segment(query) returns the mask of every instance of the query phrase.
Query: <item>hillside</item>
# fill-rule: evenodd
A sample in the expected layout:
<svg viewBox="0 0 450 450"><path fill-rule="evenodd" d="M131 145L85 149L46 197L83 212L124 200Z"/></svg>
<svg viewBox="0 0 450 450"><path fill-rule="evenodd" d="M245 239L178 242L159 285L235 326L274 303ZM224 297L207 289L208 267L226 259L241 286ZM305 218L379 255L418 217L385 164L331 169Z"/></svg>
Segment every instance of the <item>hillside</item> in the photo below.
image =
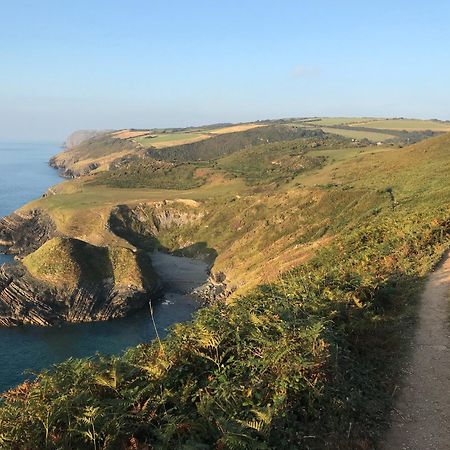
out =
<svg viewBox="0 0 450 450"><path fill-rule="evenodd" d="M271 120L253 123L215 125L177 129L129 129L113 131L81 131L74 133L69 137L65 150L52 158L51 165L59 169L64 176L71 178L125 166L131 161L139 162L148 155L157 160L170 161L194 161L215 159L253 145L265 142L270 143L296 139L308 136L320 138L326 133L368 143L410 144L437 134L450 131L450 124L434 120L381 119L355 118L310 118L308 119L293 119Z"/></svg>
<svg viewBox="0 0 450 450"><path fill-rule="evenodd" d="M88 170L89 174L63 183L19 211L20 217L31 217L31 211L40 211L52 223L51 234L44 234L41 245L22 260L31 275L44 282L79 284L83 268L72 256L75 248L83 252L101 252L102 256L81 259L97 262L89 274L95 277L98 270L126 284L133 283L132 255L154 249L205 259L211 265L211 278L223 281L225 294L196 315L192 323L176 325L164 341L139 346L118 357L68 361L5 394L0 409L0 444L47 448L246 448L373 449L386 425L398 381L401 357L415 317L417 295L424 279L449 245L450 217L450 134L432 137L431 122L419 125L398 119L401 135L386 121L365 118L292 120L256 124L242 131L227 125L207 130L134 130L87 141L63 156L71 165L108 159L108 166ZM191 132L215 135L161 148L143 146L138 141L154 135ZM367 136L362 139L341 135L346 126L363 133L379 133L392 136L381 146ZM106 248L120 249L120 255L110 254L108 265L99 263ZM414 136L422 141L404 146ZM60 257L73 264L58 264Z"/></svg>

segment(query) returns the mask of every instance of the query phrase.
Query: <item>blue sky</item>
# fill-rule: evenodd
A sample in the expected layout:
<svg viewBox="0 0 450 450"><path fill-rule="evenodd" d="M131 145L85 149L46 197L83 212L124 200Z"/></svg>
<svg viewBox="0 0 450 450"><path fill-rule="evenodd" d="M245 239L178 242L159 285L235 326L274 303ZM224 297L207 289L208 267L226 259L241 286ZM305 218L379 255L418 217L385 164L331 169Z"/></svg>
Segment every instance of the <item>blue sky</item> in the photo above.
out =
<svg viewBox="0 0 450 450"><path fill-rule="evenodd" d="M234 122L279 117L331 115L399 116L450 119L450 2L446 1L305 1L234 1L42 0L0 0L0 139L62 139L74 129L181 126L230 121Z"/></svg>

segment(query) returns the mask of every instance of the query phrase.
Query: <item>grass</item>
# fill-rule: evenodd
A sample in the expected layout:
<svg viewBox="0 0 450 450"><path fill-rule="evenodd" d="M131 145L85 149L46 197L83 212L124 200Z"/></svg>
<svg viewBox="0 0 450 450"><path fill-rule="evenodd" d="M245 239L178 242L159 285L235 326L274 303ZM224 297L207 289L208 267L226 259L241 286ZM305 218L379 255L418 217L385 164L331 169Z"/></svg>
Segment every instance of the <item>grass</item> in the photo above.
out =
<svg viewBox="0 0 450 450"><path fill-rule="evenodd" d="M151 204L160 197L196 199L195 214L202 219L160 231L155 238L166 248L176 251L200 242L218 253L213 270L225 272L238 289L246 280L250 285L227 304L219 302L199 312L192 323L176 325L166 340L136 347L120 357L71 360L39 375L37 379L5 394L0 409L0 443L4 446L51 448L173 448L266 449L270 448L343 449L373 449L386 423L399 372L399 359L414 316L414 300L422 281L450 243L450 186L448 182L450 134L403 148L311 148L305 156L322 159L322 164L280 184L245 184L242 178L227 180L211 162L205 185L191 190L114 189L86 184L85 180L64 184L60 193L37 202L54 214L66 208L78 214L81 227L86 211L110 207L127 199L140 215L135 229L147 237L150 229L146 227L155 210L185 210L189 205ZM246 167L242 175L257 173L256 179L265 178L266 162L291 154L293 142L260 146L224 157L230 172ZM142 195L147 197L147 204L137 206Z"/></svg>
<svg viewBox="0 0 450 450"><path fill-rule="evenodd" d="M357 124L365 122L369 120L373 120L375 119L356 117L352 118L344 117L328 117L326 118L321 118L305 119L299 122L310 123L313 125L324 126L331 126L342 125Z"/></svg>
<svg viewBox="0 0 450 450"><path fill-rule="evenodd" d="M304 132L325 127L326 131L343 136L358 139L367 138L374 141L385 140L397 136L399 131L405 130L410 132L428 130L439 132L450 131L449 123L431 120L426 121L399 119L349 118L312 118L310 119L289 119L264 123L253 123L180 129L154 130L122 130L93 138L69 150L61 153L54 158L55 163L66 168L69 175L83 175L88 173L105 171L125 164L130 160L141 158L151 150L155 152L152 156L157 159L189 161L206 160L213 159L258 143L255 139L261 137L264 141L271 142L299 138L300 135L290 137L285 134L290 125L301 125ZM405 136L404 143L416 142L421 136ZM350 130L349 126L366 128L363 130ZM385 130L392 130L392 136ZM280 132L285 127L285 133Z"/></svg>
<svg viewBox="0 0 450 450"><path fill-rule="evenodd" d="M217 128L209 130L209 133L214 134L225 134L230 133L241 132L260 127L265 126L265 125L258 124L254 124L250 123L251 124L243 124L230 126L219 128Z"/></svg>
<svg viewBox="0 0 450 450"><path fill-rule="evenodd" d="M428 208L422 211L399 210L378 215L357 230L349 231L330 248L321 252L308 264L288 274L275 284L264 286L230 305L217 304L200 312L193 323L176 325L165 342L139 346L120 357L68 361L40 375L36 383L27 383L5 394L0 413L0 443L47 448L98 448L109 449L142 445L158 448L256 448L361 449L372 448L377 438L378 428L386 415L395 385L392 381L401 333L407 316L401 314L420 278L430 269L448 241L449 214Z"/></svg>
<svg viewBox="0 0 450 450"><path fill-rule="evenodd" d="M67 238L55 237L47 242L37 250L24 258L23 263L30 273L36 278L53 286L65 287L70 289L74 289L79 286L81 282L90 283L99 283L103 280L112 277L113 273L106 248L97 247L80 240Z"/></svg>
<svg viewBox="0 0 450 450"><path fill-rule="evenodd" d="M133 141L145 147L165 148L170 146L198 142L214 136L212 135L221 135L231 133L242 132L259 127L264 126L265 125L253 124L242 124L238 125L228 126L217 128L201 128L194 130L188 130L180 132L173 132L160 134L156 133L151 133L151 136L140 136L136 136Z"/></svg>
<svg viewBox="0 0 450 450"><path fill-rule="evenodd" d="M117 188L146 188L183 190L192 189L201 186L206 181L201 177L195 176L197 168L194 164L183 164L179 165L156 161L148 158L144 160L130 163L125 166L100 174L93 180L92 184L97 185L102 185Z"/></svg>
<svg viewBox="0 0 450 450"><path fill-rule="evenodd" d="M308 151L314 146L319 145L328 145L325 141L311 140L305 140L304 139L285 143L265 144L253 147L232 154L217 161L217 168L235 176L244 178L248 184L256 185L261 184L266 184L278 181L284 181L295 176L299 173L321 165L321 159L312 157Z"/></svg>
<svg viewBox="0 0 450 450"><path fill-rule="evenodd" d="M348 168L353 166L355 162L360 161L362 157L366 156L370 154L376 155L383 152L394 151L391 147L352 147L348 148L327 150L312 150L310 153L312 157L326 158L326 164L316 170L312 170L306 173L301 174L294 179L292 185L312 186L316 186L330 184L343 184L338 182L337 177L340 172L344 171ZM349 186L352 182L348 181Z"/></svg>
<svg viewBox="0 0 450 450"><path fill-rule="evenodd" d="M378 119L374 121L371 120L349 124L352 126L362 126L370 128L388 130L390 129L395 130L402 130L413 131L428 130L446 132L450 131L450 123L438 121L430 120L401 119L400 119Z"/></svg>
<svg viewBox="0 0 450 450"><path fill-rule="evenodd" d="M155 134L150 137L145 136L143 137L138 137L132 140L144 147L165 148L180 144L184 144L201 141L202 140L207 139L212 136L208 134L200 132L174 132L176 133L159 134Z"/></svg>
<svg viewBox="0 0 450 450"><path fill-rule="evenodd" d="M133 287L141 291L145 288L151 288L156 279L148 258L142 258L140 254L134 252L129 248L117 246L103 247L96 246L80 240L72 238L55 237L47 242L37 250L24 258L23 263L29 272L37 279L51 286L73 290L83 285L102 284L113 278L116 289Z"/></svg>

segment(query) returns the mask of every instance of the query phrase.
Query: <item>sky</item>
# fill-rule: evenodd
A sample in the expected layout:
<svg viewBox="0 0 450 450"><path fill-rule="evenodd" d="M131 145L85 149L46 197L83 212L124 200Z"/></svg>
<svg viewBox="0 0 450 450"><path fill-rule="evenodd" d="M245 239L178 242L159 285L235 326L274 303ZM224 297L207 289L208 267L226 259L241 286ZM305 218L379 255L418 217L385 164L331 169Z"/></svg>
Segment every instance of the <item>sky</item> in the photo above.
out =
<svg viewBox="0 0 450 450"><path fill-rule="evenodd" d="M366 116L432 118L450 119L450 1L380 0L370 2L340 0L289 1L243 0L211 1L95 0L0 0L0 139L40 140L61 139L76 129L105 129L186 126L222 122L237 122L271 118L319 116Z"/></svg>

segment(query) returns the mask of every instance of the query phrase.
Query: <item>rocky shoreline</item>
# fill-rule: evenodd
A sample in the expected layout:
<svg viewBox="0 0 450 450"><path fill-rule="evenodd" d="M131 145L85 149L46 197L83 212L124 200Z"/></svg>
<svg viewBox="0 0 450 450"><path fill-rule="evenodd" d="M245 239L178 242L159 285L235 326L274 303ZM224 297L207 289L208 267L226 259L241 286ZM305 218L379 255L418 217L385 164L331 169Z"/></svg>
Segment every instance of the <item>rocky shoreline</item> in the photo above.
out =
<svg viewBox="0 0 450 450"><path fill-rule="evenodd" d="M47 242L59 235L54 223L46 213L40 210L34 210L24 213L15 213L0 220L0 242L2 253L15 255L17 263L0 265L0 325L13 326L22 324L51 325L63 322L87 322L120 318L146 306L150 298L157 298L161 293L161 286L157 279L145 284L145 288L132 285L117 286L111 278L105 278L94 284L82 279L74 289L63 285L59 287L39 280L32 276L22 262L23 258L39 249Z"/></svg>
<svg viewBox="0 0 450 450"><path fill-rule="evenodd" d="M69 238L61 237L51 217L42 210L32 210L25 212L17 212L0 220L0 244L3 253L15 255L16 263L0 265L0 326L15 326L25 324L49 326L65 322L87 322L109 320L123 317L146 307L150 299L155 300L162 296L164 289L161 281L157 275L140 286L122 284L118 286L113 278L106 276L96 283L89 282L81 277L77 287L59 286L39 280L28 271L22 260L36 252L52 240L73 241ZM156 239L154 234L166 227L177 226L186 221L195 220L185 212L173 212L169 205L162 203L157 205L157 211L151 211L151 229L147 216L150 212L139 208L132 210L124 207L114 210L112 214L115 232L140 240L144 237L151 240ZM221 273L212 274L208 268L204 279L196 283L194 278L189 281L195 283L185 292L200 300L204 305L223 300L234 291L227 283L226 276ZM74 261L67 261L68 265ZM152 266L149 258L148 264Z"/></svg>
<svg viewBox="0 0 450 450"><path fill-rule="evenodd" d="M48 326L66 322L90 322L120 318L145 307L148 303L148 296L153 293L126 290L122 292L115 290L113 284L106 282L102 285L92 286L81 286L72 291L52 287L35 279L26 271L22 265L11 265L5 264L0 267L0 326L15 326L25 324ZM160 286L155 286L153 297L160 296Z"/></svg>

